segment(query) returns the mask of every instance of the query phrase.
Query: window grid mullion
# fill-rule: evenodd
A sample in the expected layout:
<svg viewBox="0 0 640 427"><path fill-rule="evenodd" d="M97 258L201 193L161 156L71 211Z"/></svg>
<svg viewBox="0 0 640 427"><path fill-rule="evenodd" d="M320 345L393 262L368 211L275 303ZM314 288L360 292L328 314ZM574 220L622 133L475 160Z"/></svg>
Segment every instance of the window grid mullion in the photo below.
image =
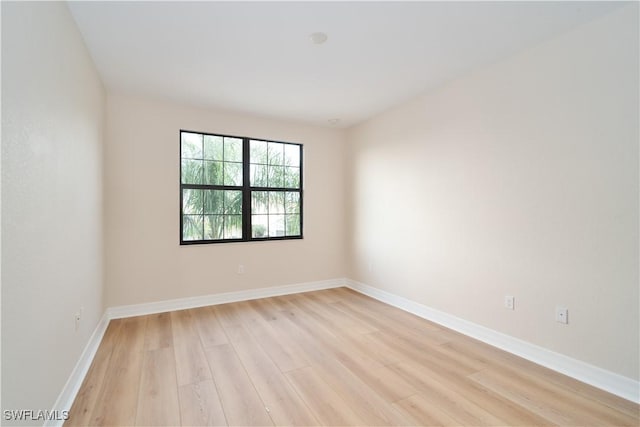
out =
<svg viewBox="0 0 640 427"><path fill-rule="evenodd" d="M250 143L249 138L243 138L243 177L242 210L243 228L242 233L243 240L251 240L251 231L252 227L251 222L251 201L250 178Z"/></svg>

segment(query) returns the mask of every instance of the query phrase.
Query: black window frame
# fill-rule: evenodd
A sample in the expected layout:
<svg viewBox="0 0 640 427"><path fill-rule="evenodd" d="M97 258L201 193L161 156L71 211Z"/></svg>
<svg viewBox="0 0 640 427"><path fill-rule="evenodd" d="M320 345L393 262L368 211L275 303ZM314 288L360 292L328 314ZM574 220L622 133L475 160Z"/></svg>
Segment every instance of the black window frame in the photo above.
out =
<svg viewBox="0 0 640 427"><path fill-rule="evenodd" d="M303 189L304 164L303 157L303 144L299 143L269 140L269 139L249 137L180 129L178 134L179 140L179 237L180 245L193 245L246 242L292 240L300 240L304 238ZM242 186L199 184L183 184L182 179L182 133L188 133L227 138L242 139ZM242 238L228 239L222 239L184 240L184 210L183 189L222 190L233 190L242 191ZM299 188L279 187L251 187L251 180L250 141L257 141L287 145L299 146ZM280 192L284 193L291 192L299 192L299 206L300 234L292 236L280 236L252 237L252 201L251 196L253 191Z"/></svg>

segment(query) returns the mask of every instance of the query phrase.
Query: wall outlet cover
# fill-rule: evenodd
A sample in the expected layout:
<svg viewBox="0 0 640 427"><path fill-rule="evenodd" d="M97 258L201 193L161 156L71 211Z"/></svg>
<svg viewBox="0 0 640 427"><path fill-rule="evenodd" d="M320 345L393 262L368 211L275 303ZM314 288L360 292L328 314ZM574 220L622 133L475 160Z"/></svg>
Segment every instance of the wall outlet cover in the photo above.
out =
<svg viewBox="0 0 640 427"><path fill-rule="evenodd" d="M556 306L556 313L555 318L557 322L565 324L568 324L568 308L560 306Z"/></svg>
<svg viewBox="0 0 640 427"><path fill-rule="evenodd" d="M504 307L511 310L514 310L515 306L515 297L513 296L505 296L504 299Z"/></svg>

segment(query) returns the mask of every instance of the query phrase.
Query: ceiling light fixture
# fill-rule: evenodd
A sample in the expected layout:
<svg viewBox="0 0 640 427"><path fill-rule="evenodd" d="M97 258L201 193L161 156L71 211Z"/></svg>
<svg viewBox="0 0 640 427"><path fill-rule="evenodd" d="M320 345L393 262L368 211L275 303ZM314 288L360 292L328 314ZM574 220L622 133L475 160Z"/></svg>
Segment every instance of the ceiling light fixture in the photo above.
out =
<svg viewBox="0 0 640 427"><path fill-rule="evenodd" d="M325 43L328 37L326 33L320 32L311 33L309 37L314 44L321 44Z"/></svg>

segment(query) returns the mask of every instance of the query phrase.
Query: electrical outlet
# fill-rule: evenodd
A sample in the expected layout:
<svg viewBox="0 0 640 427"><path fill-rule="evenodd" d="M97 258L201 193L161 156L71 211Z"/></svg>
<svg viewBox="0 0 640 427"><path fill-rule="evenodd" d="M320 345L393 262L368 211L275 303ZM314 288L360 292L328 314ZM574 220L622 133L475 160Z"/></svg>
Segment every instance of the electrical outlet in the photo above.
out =
<svg viewBox="0 0 640 427"><path fill-rule="evenodd" d="M568 324L568 308L559 306L556 307L555 320L560 323L567 324Z"/></svg>
<svg viewBox="0 0 640 427"><path fill-rule="evenodd" d="M245 266L243 264L239 264L237 270L237 274L241 275L245 273Z"/></svg>
<svg viewBox="0 0 640 427"><path fill-rule="evenodd" d="M513 310L515 309L515 297L513 296L505 296L504 299L504 307L508 309Z"/></svg>

